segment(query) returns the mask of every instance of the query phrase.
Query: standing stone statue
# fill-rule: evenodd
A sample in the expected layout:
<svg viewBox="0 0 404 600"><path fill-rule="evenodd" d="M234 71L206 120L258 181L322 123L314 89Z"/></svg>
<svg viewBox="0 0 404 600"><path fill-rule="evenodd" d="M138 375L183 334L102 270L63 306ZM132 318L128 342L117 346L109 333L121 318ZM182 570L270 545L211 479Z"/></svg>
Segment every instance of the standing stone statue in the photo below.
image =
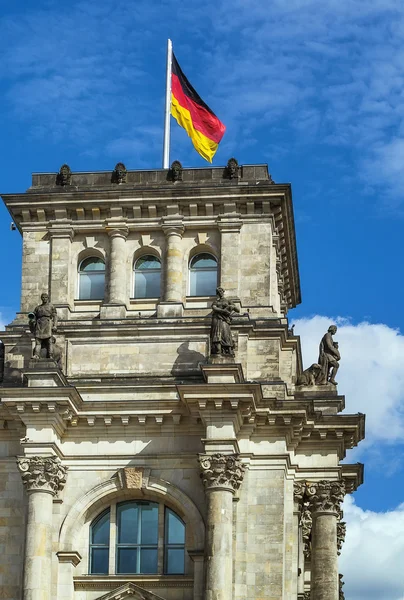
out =
<svg viewBox="0 0 404 600"><path fill-rule="evenodd" d="M218 296L212 305L212 319L210 336L211 346L211 355L223 355L234 356L234 344L230 326L233 313L239 313L238 307L225 297L223 288L218 287L216 291Z"/></svg>
<svg viewBox="0 0 404 600"><path fill-rule="evenodd" d="M319 357L318 362L321 368L321 369L316 378L316 385L324 385L328 383L335 385L337 385L335 378L337 372L339 368L340 353L338 347L338 343L333 341L333 336L337 330L337 325L331 325L328 329L327 333L324 335L320 343L319 352Z"/></svg>
<svg viewBox="0 0 404 600"><path fill-rule="evenodd" d="M53 358L53 334L57 329L57 314L56 309L50 302L48 293L42 293L41 296L42 303L35 308L33 312L28 314L29 322L29 326L31 331L35 337L35 346L33 358L38 360L41 356L41 350L43 347L46 351L46 358Z"/></svg>

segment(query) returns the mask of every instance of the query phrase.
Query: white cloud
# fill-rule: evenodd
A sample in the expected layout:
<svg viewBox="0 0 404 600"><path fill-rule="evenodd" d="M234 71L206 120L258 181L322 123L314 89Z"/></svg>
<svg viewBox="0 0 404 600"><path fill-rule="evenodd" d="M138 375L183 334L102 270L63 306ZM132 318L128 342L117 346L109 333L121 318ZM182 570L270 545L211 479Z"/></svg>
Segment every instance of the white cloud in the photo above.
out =
<svg viewBox="0 0 404 600"><path fill-rule="evenodd" d="M341 354L340 368L337 376L339 393L346 395L346 412L351 413L361 412L366 414L366 436L368 445L378 441L393 442L404 438L404 371L403 367L404 345L404 337L400 332L382 324L373 324L365 322L353 325L346 319L339 317L335 319L324 316L314 316L313 318L296 320L295 333L301 336L301 341L305 368L318 361L318 343L332 322L338 323L338 330L334 339L338 341Z"/></svg>
<svg viewBox="0 0 404 600"><path fill-rule="evenodd" d="M380 513L364 510L356 506L352 497L347 496L344 502L344 519L347 523L346 539L340 559L340 572L344 574L345 585L344 589L346 598L350 600L404 600L404 573L403 569L404 545L404 502L394 510Z"/></svg>

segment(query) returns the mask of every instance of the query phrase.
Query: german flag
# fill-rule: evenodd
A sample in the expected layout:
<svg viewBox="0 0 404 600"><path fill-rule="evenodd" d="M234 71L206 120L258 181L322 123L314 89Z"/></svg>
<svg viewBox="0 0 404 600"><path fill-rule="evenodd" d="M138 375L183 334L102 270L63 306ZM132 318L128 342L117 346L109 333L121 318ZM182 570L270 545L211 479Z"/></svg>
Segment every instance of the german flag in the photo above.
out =
<svg viewBox="0 0 404 600"><path fill-rule="evenodd" d="M173 53L172 55L171 96L171 114L177 121L179 125L185 129L198 153L207 161L211 162L225 131L225 126L199 96L182 71Z"/></svg>

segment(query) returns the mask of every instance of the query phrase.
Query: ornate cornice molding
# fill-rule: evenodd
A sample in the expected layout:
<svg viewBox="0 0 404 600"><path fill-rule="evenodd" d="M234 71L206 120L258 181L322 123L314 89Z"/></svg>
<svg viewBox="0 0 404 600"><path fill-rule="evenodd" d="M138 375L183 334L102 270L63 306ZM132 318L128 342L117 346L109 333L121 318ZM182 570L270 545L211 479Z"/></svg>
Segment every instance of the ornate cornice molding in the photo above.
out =
<svg viewBox="0 0 404 600"><path fill-rule="evenodd" d="M237 454L226 455L220 454L213 454L211 455L200 455L199 460L201 471L201 476L206 490L221 489L227 490L233 493L238 490L243 480L246 467L241 461Z"/></svg>
<svg viewBox="0 0 404 600"><path fill-rule="evenodd" d="M344 482L326 480L322 480L314 483L307 483L306 496L309 502L309 507L312 513L323 512L334 513L339 517L341 509L340 506L344 498L345 492L345 486Z"/></svg>
<svg viewBox="0 0 404 600"><path fill-rule="evenodd" d="M32 492L41 491L55 495L62 490L66 482L66 477L67 467L62 464L59 458L55 457L49 457L34 456L30 457L21 457L17 459L17 465L21 474L22 480L28 492Z"/></svg>

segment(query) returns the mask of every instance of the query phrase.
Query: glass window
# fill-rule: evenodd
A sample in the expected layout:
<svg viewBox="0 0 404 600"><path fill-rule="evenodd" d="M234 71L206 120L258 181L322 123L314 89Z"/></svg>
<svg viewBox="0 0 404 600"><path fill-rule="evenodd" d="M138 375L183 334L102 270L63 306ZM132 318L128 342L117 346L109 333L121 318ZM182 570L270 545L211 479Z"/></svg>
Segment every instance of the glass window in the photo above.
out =
<svg viewBox="0 0 404 600"><path fill-rule="evenodd" d="M149 502L130 502L117 505L117 525L118 529L117 542L117 567L116 572L120 574L141 573L158 573L158 567L157 561L158 551L158 504Z"/></svg>
<svg viewBox="0 0 404 600"><path fill-rule="evenodd" d="M91 257L82 261L79 267L79 300L101 300L104 298L105 280L105 263L101 258Z"/></svg>
<svg viewBox="0 0 404 600"><path fill-rule="evenodd" d="M190 265L190 296L210 296L215 295L217 284L217 260L211 255L207 253L201 253L192 258Z"/></svg>
<svg viewBox="0 0 404 600"><path fill-rule="evenodd" d="M185 566L185 526L183 522L174 512L167 508L166 507L165 516L165 574L183 574Z"/></svg>
<svg viewBox="0 0 404 600"><path fill-rule="evenodd" d="M98 516L91 526L90 535L90 574L108 574L109 566L109 549L110 527L110 509Z"/></svg>
<svg viewBox="0 0 404 600"><path fill-rule="evenodd" d="M160 259L152 255L146 255L141 257L136 261L134 271L134 298L160 298L161 265Z"/></svg>
<svg viewBox="0 0 404 600"><path fill-rule="evenodd" d="M114 504L95 519L90 526L90 557L89 574L102 575L110 573L123 574L181 574L185 574L185 525L179 516L162 504L140 500ZM110 535L111 527L116 528L116 548L110 548ZM160 530L159 538L159 522L162 523L164 518L164 536ZM158 556L164 557L164 567L158 564ZM114 515L116 510L116 523L110 512Z"/></svg>

